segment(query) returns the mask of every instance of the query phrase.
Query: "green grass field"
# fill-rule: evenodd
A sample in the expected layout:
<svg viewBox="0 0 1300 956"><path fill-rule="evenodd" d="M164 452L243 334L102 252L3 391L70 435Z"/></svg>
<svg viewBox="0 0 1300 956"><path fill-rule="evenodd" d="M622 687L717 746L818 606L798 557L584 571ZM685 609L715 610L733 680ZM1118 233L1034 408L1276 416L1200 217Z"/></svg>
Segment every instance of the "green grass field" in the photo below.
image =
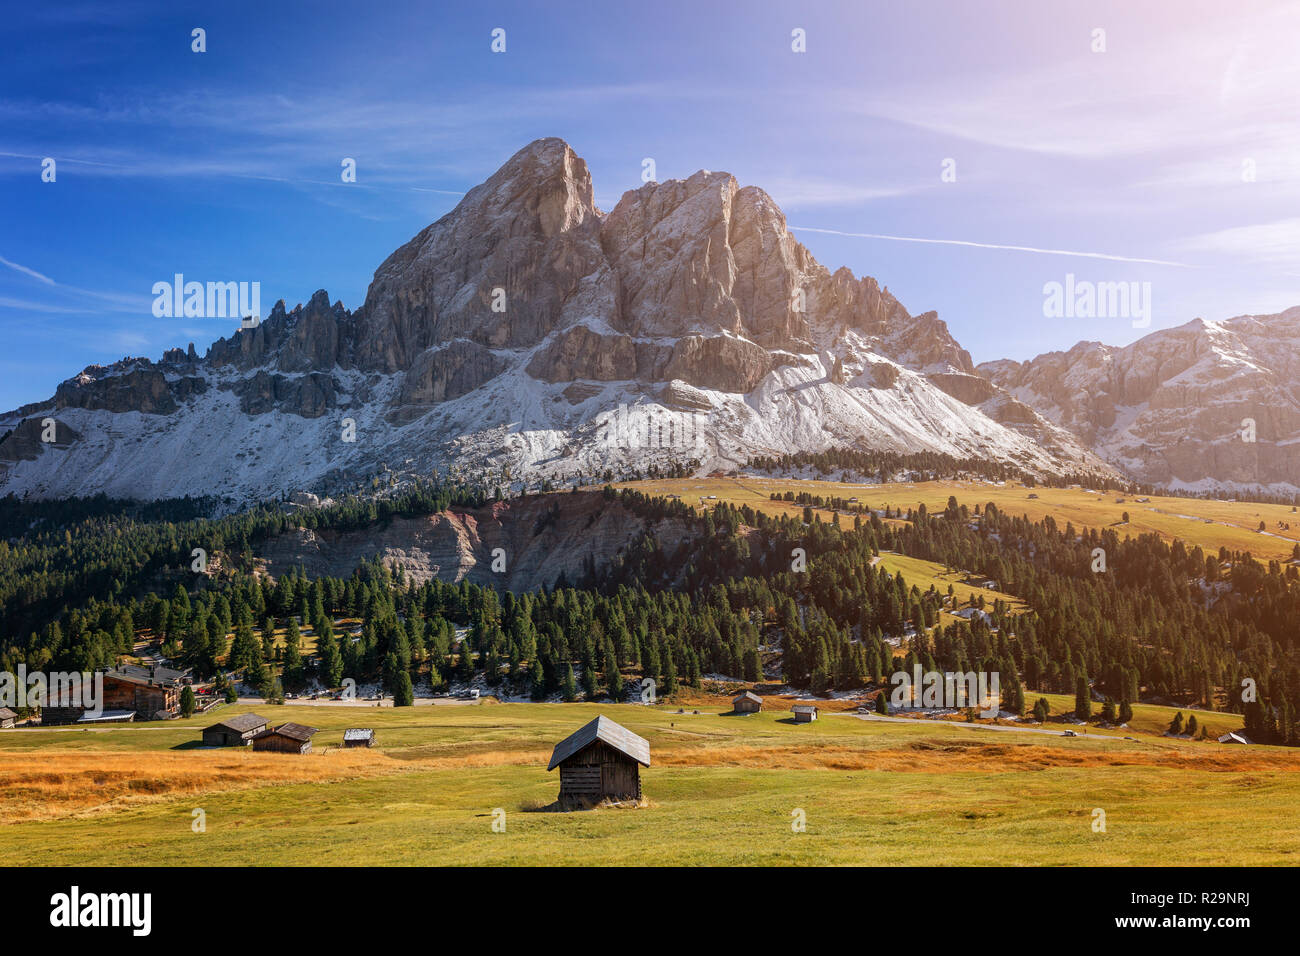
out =
<svg viewBox="0 0 1300 956"><path fill-rule="evenodd" d="M1022 613L1029 609L1026 604L1014 596L994 589L987 589L967 583L965 574L957 569L945 569L942 564L891 552L881 552L879 564L892 573L901 573L908 587L917 586L923 593L932 587L944 596L952 585L959 606L966 606L972 596L983 597L989 611L995 600L1003 600L1011 613ZM951 623L952 615L944 612L944 624Z"/></svg>
<svg viewBox="0 0 1300 956"><path fill-rule="evenodd" d="M0 858L4 865L513 864L940 864L1282 864L1295 862L1300 846L1300 756L1278 748L1236 748L1156 739L1070 738L981 730L956 724L924 726L861 721L850 715L828 715L812 725L792 725L785 713L677 715L674 708L572 704L486 704L481 706L380 709L325 707L224 708L219 715L255 709L276 722L290 719L321 728L316 752L303 757L191 748L208 718L86 731L5 732L0 738ZM558 775L544 771L551 746L598 713L605 713L651 741L652 765L642 776L648 807L568 813L539 812L558 792ZM377 727L380 746L371 752L334 750L345 726ZM195 808L205 812L206 832L192 832ZM1095 809L1105 811L1106 832L1093 832ZM504 811L505 832L492 831L495 810ZM800 810L807 830L791 829Z"/></svg>

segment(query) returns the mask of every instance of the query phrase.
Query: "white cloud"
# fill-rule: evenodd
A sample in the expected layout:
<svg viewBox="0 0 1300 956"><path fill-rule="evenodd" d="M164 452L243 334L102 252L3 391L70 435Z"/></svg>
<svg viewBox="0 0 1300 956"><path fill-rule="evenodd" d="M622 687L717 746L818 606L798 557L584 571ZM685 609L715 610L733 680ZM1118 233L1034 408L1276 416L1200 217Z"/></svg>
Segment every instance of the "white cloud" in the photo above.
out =
<svg viewBox="0 0 1300 956"><path fill-rule="evenodd" d="M1233 258L1284 269L1290 274L1300 275L1300 217L1233 227L1186 237L1173 245L1189 253Z"/></svg>

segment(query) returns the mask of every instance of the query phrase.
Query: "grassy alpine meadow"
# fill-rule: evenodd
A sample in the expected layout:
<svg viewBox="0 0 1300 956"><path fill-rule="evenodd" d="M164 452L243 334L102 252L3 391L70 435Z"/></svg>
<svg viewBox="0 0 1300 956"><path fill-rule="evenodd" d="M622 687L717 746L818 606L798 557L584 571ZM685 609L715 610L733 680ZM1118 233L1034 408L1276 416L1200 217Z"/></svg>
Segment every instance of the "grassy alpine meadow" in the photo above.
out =
<svg viewBox="0 0 1300 956"><path fill-rule="evenodd" d="M863 507L909 510L923 503L931 513L943 511L950 495L971 508L991 502L1006 514L1038 521L1051 515L1062 528L1069 521L1077 528L1115 528L1121 538L1155 532L1167 541L1182 540L1188 547L1197 546L1216 554L1220 547L1250 553L1260 560L1289 560L1300 537L1300 513L1291 505L1161 496L1130 496L1117 492L1103 493L1080 488L1028 487L1016 482L997 483L957 480L871 484L742 476L732 477L668 479L651 479L615 484L654 495L678 495L686 504L711 506L721 502L747 506L767 514L801 516L804 507L796 502L771 501L770 494L791 492L826 497L859 498Z"/></svg>
<svg viewBox="0 0 1300 956"><path fill-rule="evenodd" d="M0 865L485 865L713 864L940 865L1283 864L1296 862L1300 846L1300 755L1283 747L1232 747L1154 737L1054 736L935 722L927 725L860 719L851 712L826 712L813 724L794 724L785 709L738 717L723 708L625 705L489 703L401 708L236 705L188 720L83 730L5 731L0 738ZM545 770L552 746L600 713L649 740L653 765L642 772L645 806L560 813L548 809L558 791L558 776ZM314 752L303 756L196 747L202 726L247 710L318 727ZM375 727L378 741L373 750L340 750L344 727Z"/></svg>

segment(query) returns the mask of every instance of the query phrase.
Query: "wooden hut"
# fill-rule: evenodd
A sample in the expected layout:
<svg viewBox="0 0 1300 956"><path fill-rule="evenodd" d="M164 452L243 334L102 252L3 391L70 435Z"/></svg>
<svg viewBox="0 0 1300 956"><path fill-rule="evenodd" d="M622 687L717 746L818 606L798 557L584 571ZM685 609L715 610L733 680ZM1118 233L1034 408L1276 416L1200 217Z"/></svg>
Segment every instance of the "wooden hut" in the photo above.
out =
<svg viewBox="0 0 1300 956"><path fill-rule="evenodd" d="M756 713L761 711L762 703L762 699L757 695L750 691L746 691L732 699L734 713Z"/></svg>
<svg viewBox="0 0 1300 956"><path fill-rule="evenodd" d="M17 715L16 712L6 707L0 707L0 729L7 729L15 727Z"/></svg>
<svg viewBox="0 0 1300 956"><path fill-rule="evenodd" d="M375 733L373 729L352 728L345 730L343 738L343 747L347 748L360 747L373 747L375 740Z"/></svg>
<svg viewBox="0 0 1300 956"><path fill-rule="evenodd" d="M252 713L248 713L230 717L203 729L202 740L206 746L245 746L250 744L253 738L267 729L269 722L266 718Z"/></svg>
<svg viewBox="0 0 1300 956"><path fill-rule="evenodd" d="M604 799L640 801L642 796L639 768L650 766L650 750L648 742L602 715L598 717L555 746L547 771L560 767L561 788L558 800L563 805L591 805Z"/></svg>
<svg viewBox="0 0 1300 956"><path fill-rule="evenodd" d="M1222 744L1245 745L1249 745L1253 742L1244 734L1239 732L1229 732L1217 738L1218 742Z"/></svg>
<svg viewBox="0 0 1300 956"><path fill-rule="evenodd" d="M272 729L267 729L251 738L254 751L271 751L289 753L305 754L311 751L311 739L319 730L295 723L289 722Z"/></svg>
<svg viewBox="0 0 1300 956"><path fill-rule="evenodd" d="M792 707L793 718L798 723L805 723L815 721L818 716L818 708L814 705L796 705Z"/></svg>

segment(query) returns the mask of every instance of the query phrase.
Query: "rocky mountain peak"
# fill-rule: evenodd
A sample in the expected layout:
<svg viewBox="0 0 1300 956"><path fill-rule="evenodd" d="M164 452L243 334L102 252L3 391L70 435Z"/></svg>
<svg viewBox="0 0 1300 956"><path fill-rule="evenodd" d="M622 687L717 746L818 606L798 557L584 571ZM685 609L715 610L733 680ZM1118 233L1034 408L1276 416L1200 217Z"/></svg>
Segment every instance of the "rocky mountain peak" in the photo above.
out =
<svg viewBox="0 0 1300 956"><path fill-rule="evenodd" d="M466 337L484 347L515 348L536 344L559 324L562 312L580 292L580 286L602 263L599 236L599 213L594 204L591 180L586 164L560 139L541 139L520 150L486 182L469 191L455 209L415 236L380 265L368 290L353 357L356 367L391 372L408 369L418 354L435 345Z"/></svg>
<svg viewBox="0 0 1300 956"><path fill-rule="evenodd" d="M780 207L761 187L740 185L728 172L705 171L628 190L607 214L596 208L589 169L563 139L533 141L378 265L362 306L352 313L321 289L292 309L277 301L266 320L214 343L203 359L170 352L165 363L121 365L65 383L53 400L0 416L0 426L16 429L36 412L55 407L78 438L57 452L23 451L0 476L0 487L50 495L100 491L136 497L317 488L328 491L396 461L424 474L451 465L554 478L664 460L707 468L740 465L751 455L844 446L985 456L1043 470L1105 469L1070 437L974 371L969 357L933 311L914 316L873 278L826 268L793 236ZM340 440L342 421L351 421L356 441Z"/></svg>

